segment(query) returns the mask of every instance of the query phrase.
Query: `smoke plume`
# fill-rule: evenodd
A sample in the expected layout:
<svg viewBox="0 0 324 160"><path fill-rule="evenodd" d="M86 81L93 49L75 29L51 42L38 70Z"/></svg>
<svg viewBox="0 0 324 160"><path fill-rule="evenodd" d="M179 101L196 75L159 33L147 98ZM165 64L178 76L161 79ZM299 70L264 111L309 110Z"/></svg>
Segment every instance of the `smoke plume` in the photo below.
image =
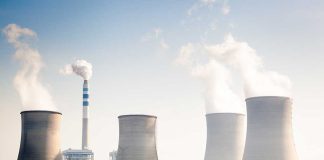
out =
<svg viewBox="0 0 324 160"><path fill-rule="evenodd" d="M231 34L227 34L223 43L210 45L206 44L197 44L189 43L181 47L180 53L175 62L188 68L192 76L197 77L202 80L205 87L205 104L207 113L222 112L233 112L244 113L241 94L238 90L234 90L232 84L233 77L232 74L238 72L240 76L244 81L244 89L245 97L266 96L290 96L291 83L288 77L273 71L267 70L264 68L262 59L257 55L256 51L245 42L236 41Z"/></svg>
<svg viewBox="0 0 324 160"><path fill-rule="evenodd" d="M74 63L66 65L63 69L60 70L60 73L67 75L74 73L80 76L85 80L89 80L91 78L92 74L92 64L88 62L85 60L76 60Z"/></svg>
<svg viewBox="0 0 324 160"><path fill-rule="evenodd" d="M14 58L19 61L21 66L14 78L14 86L20 96L23 107L24 106L23 110L56 110L53 103L51 95L41 82L40 77L40 72L44 65L41 56L38 51L38 50L31 47L29 42L32 38L36 38L36 33L31 30L27 28L23 28L15 24L8 24L3 30L8 42L13 45L15 49Z"/></svg>
<svg viewBox="0 0 324 160"><path fill-rule="evenodd" d="M205 101L206 113L213 113L217 112L230 113L244 113L245 111L240 96L233 91L231 84L231 74L230 70L216 60L208 57L204 57L208 59L207 60L201 57L201 55L206 55L202 46L203 45L190 43L181 47L180 53L177 59L176 58L176 63L187 67L189 71L192 76L201 80L204 87L204 97Z"/></svg>
<svg viewBox="0 0 324 160"><path fill-rule="evenodd" d="M224 43L213 45L205 45L204 47L208 53L211 57L220 61L238 71L239 71L244 80L244 88L246 97L263 96L291 96L290 89L291 91L291 83L288 77L273 71L267 70L264 68L262 60L257 54L255 50L249 46L246 42L240 42L235 40L231 34L230 34L225 37Z"/></svg>

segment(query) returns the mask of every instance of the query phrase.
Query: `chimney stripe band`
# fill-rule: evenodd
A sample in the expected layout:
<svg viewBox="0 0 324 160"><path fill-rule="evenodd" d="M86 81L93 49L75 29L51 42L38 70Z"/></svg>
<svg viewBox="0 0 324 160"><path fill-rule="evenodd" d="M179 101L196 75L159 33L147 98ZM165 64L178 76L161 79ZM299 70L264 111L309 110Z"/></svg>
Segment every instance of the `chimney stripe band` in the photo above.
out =
<svg viewBox="0 0 324 160"><path fill-rule="evenodd" d="M83 94L83 98L89 98L89 94Z"/></svg>
<svg viewBox="0 0 324 160"><path fill-rule="evenodd" d="M89 102L87 101L83 101L83 106L89 106Z"/></svg>

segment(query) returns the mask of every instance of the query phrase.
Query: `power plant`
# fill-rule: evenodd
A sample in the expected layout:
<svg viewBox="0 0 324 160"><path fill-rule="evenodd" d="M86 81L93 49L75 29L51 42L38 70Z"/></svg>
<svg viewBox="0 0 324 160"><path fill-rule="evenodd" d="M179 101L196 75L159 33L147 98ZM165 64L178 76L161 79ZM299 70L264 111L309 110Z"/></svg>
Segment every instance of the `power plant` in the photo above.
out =
<svg viewBox="0 0 324 160"><path fill-rule="evenodd" d="M82 106L83 110L82 123L82 145L81 150L69 149L64 151L63 154L64 160L94 160L94 154L91 149L90 151L88 144L89 146L89 130L88 126L89 116L89 89L88 80L84 80L83 87L83 97L82 95L83 101Z"/></svg>
<svg viewBox="0 0 324 160"><path fill-rule="evenodd" d="M30 111L25 111L21 112L21 125L22 123L21 132L21 136L20 147L19 151L18 160L62 160L62 157L60 147L60 133L61 113L52 111L44 111L32 110Z"/></svg>
<svg viewBox="0 0 324 160"><path fill-rule="evenodd" d="M246 142L243 160L297 160L297 154L295 149L293 137L292 122L292 102L290 98L286 97L265 96L263 97L254 97L246 99L247 111L247 133Z"/></svg>
<svg viewBox="0 0 324 160"><path fill-rule="evenodd" d="M245 138L246 126L246 118L244 114L234 113L212 113L206 115L207 129L207 139L205 155L205 160L213 160L217 159L222 160L242 160L244 149Z"/></svg>
<svg viewBox="0 0 324 160"><path fill-rule="evenodd" d="M146 115L123 115L118 117L119 119L119 142L117 154L117 160L158 160L156 146L156 138L155 134L156 122L156 116Z"/></svg>
<svg viewBox="0 0 324 160"><path fill-rule="evenodd" d="M247 115L236 113L211 113L206 115L207 133L205 156L204 160L213 160L217 159L226 160L298 160L294 144L292 124L292 101L289 97L269 96L264 96L260 97L246 98ZM89 148L88 130L89 108L89 90L88 81L84 80L83 88L82 147L80 150L70 149L63 151L62 157L60 146L60 131L61 113L53 111L44 111L34 110L21 112L21 120L22 124L21 133L21 139L18 160L63 160L94 160L94 154ZM119 116L119 139L118 150L110 153L110 158L118 160L158 160L156 145L156 116L148 115L136 115L123 115Z"/></svg>

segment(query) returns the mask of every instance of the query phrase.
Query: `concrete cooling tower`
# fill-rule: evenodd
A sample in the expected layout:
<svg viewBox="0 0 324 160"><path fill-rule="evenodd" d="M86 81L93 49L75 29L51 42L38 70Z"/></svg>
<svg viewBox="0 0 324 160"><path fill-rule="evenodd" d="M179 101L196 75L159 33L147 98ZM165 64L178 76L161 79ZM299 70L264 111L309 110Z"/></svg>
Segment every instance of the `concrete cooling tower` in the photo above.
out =
<svg viewBox="0 0 324 160"><path fill-rule="evenodd" d="M290 98L286 97L264 96L266 97L254 97L246 99L247 109L247 134L246 143L243 160L297 160L297 154L295 149L293 137L292 122L292 102Z"/></svg>
<svg viewBox="0 0 324 160"><path fill-rule="evenodd" d="M207 125L207 140L205 156L205 160L242 160L244 149L245 136L246 128L246 117L244 114L232 113L214 113L206 115Z"/></svg>
<svg viewBox="0 0 324 160"><path fill-rule="evenodd" d="M60 131L61 113L57 112L49 111L22 111L21 114L21 123L22 121L21 136L20 149L19 151L18 160L61 160L62 158L60 147Z"/></svg>
<svg viewBox="0 0 324 160"><path fill-rule="evenodd" d="M156 117L148 115L124 115L119 117L119 144L117 154L117 160L158 160L156 146L155 127L156 129Z"/></svg>

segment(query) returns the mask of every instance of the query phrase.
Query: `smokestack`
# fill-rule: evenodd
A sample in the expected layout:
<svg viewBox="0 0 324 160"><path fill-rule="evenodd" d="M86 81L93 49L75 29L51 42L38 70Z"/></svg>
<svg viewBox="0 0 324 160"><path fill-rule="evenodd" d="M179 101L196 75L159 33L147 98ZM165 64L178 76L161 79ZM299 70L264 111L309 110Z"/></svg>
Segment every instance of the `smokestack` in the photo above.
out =
<svg viewBox="0 0 324 160"><path fill-rule="evenodd" d="M244 154L244 160L297 160L297 154L295 149L293 137L292 122L292 102L290 98L286 97L268 96L262 97L254 97L246 99L247 109L247 133L246 144Z"/></svg>
<svg viewBox="0 0 324 160"><path fill-rule="evenodd" d="M21 120L22 124L21 133L21 140L19 153L18 160L62 160L62 157L60 149L60 131L61 113L52 111L22 111L21 114Z"/></svg>
<svg viewBox="0 0 324 160"><path fill-rule="evenodd" d="M119 117L119 143L117 155L117 160L158 160L156 146L156 139L155 135L156 119L158 117L147 115L124 115Z"/></svg>
<svg viewBox="0 0 324 160"><path fill-rule="evenodd" d="M89 135L88 126L88 119L89 115L88 111L89 107L89 91L88 80L84 80L83 89L83 111L82 128L82 148L83 150L88 149L88 133Z"/></svg>
<svg viewBox="0 0 324 160"><path fill-rule="evenodd" d="M224 160L242 160L244 150L246 119L244 114L234 113L212 113L206 115L207 127L207 140L205 156L205 160L213 160L217 159Z"/></svg>

